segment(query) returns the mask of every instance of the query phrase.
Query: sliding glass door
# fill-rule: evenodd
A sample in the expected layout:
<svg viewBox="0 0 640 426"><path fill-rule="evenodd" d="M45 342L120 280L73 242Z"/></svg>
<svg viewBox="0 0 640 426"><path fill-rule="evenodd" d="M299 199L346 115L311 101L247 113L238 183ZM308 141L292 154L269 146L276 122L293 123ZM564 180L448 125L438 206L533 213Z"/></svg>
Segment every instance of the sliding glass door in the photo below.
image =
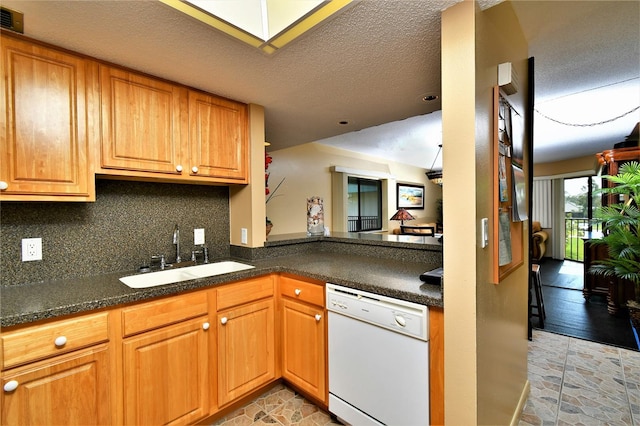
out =
<svg viewBox="0 0 640 426"><path fill-rule="evenodd" d="M583 262L584 258L583 247L583 239L585 232L592 231L600 231L600 224L592 224L595 209L601 205L599 196L594 195L594 191L600 187L600 179L590 176L589 177L567 178L564 179L564 204L565 238L565 259Z"/></svg>

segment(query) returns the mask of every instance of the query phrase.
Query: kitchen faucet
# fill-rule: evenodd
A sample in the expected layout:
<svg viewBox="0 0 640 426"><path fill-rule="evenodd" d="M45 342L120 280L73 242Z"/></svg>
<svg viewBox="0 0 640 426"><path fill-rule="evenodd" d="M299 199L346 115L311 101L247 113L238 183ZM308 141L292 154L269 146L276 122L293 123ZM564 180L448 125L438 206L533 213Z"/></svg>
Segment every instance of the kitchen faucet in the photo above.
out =
<svg viewBox="0 0 640 426"><path fill-rule="evenodd" d="M173 234L173 244L176 245L176 258L175 263L181 263L180 250L179 231L178 226L176 223L175 228Z"/></svg>

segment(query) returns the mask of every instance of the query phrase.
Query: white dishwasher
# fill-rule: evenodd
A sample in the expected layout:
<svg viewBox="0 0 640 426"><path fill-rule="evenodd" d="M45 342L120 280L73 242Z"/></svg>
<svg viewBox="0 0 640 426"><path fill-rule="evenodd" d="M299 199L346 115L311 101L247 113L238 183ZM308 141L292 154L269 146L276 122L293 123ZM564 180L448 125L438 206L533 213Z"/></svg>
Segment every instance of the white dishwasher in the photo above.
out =
<svg viewBox="0 0 640 426"><path fill-rule="evenodd" d="M329 411L344 423L356 426L369 425L412 426L429 424L429 368L428 311L426 306L327 283L326 288L326 304L328 311L328 359L329 381Z"/></svg>

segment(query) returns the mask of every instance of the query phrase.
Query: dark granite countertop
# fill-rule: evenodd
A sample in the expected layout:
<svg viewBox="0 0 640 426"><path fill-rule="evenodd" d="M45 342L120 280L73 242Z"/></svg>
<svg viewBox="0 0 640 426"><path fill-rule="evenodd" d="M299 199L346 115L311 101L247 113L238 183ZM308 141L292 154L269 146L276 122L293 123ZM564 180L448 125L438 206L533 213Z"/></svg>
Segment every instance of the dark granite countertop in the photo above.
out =
<svg viewBox="0 0 640 426"><path fill-rule="evenodd" d="M277 235L269 235L265 243L265 247L269 247L313 241L337 241L345 243L375 245L389 247L393 247L416 248L417 246L434 248L441 250L442 245L439 241L439 236L404 235L400 235L384 233L374 233L338 232L333 233L329 236L308 236L304 233L281 234Z"/></svg>
<svg viewBox="0 0 640 426"><path fill-rule="evenodd" d="M40 282L0 288L0 327L6 327L51 318L134 302L196 289L200 289L271 273L284 272L320 280L430 306L443 307L442 286L423 283L418 276L425 271L425 265L420 262L402 261L365 256L355 256L318 252L249 261L238 259L232 259L254 265L254 269L143 289L132 289L120 282L119 277L131 275L132 271L127 271L80 278Z"/></svg>

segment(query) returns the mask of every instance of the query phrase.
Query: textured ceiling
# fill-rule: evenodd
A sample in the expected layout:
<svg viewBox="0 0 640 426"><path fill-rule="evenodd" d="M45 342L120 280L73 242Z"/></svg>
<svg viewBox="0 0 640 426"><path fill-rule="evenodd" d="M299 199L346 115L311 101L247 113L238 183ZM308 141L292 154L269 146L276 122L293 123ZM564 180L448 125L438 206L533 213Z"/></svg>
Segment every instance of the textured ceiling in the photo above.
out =
<svg viewBox="0 0 640 426"><path fill-rule="evenodd" d="M420 99L426 94L440 95L440 13L459 0L367 0L358 2L273 55L268 56L156 1L28 1L2 0L3 5L25 13L25 35L73 50L237 100L264 105L266 117L266 137L274 150L312 141L318 141L426 168L431 167L440 141L440 100L427 104ZM568 122L601 121L640 104L640 1L614 2L516 1L514 6L536 61L536 108ZM595 153L623 139L640 119L637 111L612 125L607 125L606 136L596 137L595 129L563 126L547 129L541 116L536 115L535 161L547 161ZM595 87L620 87L627 80L626 90L614 94L615 105L606 104L600 94L594 99L585 95L596 94ZM580 93L581 113L563 103ZM479 2L484 8L496 1ZM343 120L349 121L348 125L337 124Z"/></svg>

